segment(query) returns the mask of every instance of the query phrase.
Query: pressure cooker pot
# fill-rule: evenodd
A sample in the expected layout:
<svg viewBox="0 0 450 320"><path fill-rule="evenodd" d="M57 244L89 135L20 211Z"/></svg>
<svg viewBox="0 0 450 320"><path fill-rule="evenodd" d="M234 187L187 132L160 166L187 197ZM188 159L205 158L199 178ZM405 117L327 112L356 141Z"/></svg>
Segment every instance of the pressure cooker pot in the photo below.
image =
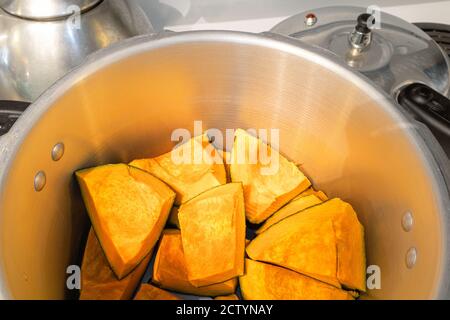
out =
<svg viewBox="0 0 450 320"><path fill-rule="evenodd" d="M364 298L381 299L424 299L449 297L450 271L450 228L449 162L442 149L428 129L415 120L378 86L340 61L328 51L280 35L210 32L168 33L158 37L144 36L127 40L94 54L88 61L54 85L29 107L0 142L0 294L2 298L60 299L73 296L66 286L67 267L80 264L82 250L90 225L73 174L77 169L109 163L128 162L137 158L155 156L172 149L171 133L178 128L192 130L201 123L202 129L279 129L281 153L298 164L319 188L352 203L365 229L367 265L380 271L380 284L370 288Z"/></svg>

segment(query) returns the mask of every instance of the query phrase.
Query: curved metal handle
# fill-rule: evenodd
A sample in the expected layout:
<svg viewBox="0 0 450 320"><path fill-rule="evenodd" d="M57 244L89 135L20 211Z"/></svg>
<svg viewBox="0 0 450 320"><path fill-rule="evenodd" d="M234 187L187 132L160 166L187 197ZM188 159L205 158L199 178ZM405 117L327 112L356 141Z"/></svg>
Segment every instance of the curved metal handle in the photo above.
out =
<svg viewBox="0 0 450 320"><path fill-rule="evenodd" d="M8 101L0 100L0 137L6 134L11 128L16 121L20 116L26 109L31 103L26 102L12 101Z"/></svg>
<svg viewBox="0 0 450 320"><path fill-rule="evenodd" d="M450 157L450 100L438 92L426 85L419 83L414 83L402 88L398 95L398 102L413 115L415 119L427 125L441 144L449 157Z"/></svg>

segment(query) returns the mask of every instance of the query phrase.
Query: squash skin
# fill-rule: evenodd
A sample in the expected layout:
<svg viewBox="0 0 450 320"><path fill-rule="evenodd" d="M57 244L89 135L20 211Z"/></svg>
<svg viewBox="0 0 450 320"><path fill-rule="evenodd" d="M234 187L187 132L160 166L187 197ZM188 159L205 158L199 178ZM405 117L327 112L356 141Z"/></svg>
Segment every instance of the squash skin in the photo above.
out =
<svg viewBox="0 0 450 320"><path fill-rule="evenodd" d="M205 192L181 206L179 212L179 218L182 236L182 240L189 280L193 285L199 287L225 281L244 273L245 237L245 214L243 190L241 183L230 183L209 190Z"/></svg>
<svg viewBox="0 0 450 320"><path fill-rule="evenodd" d="M160 180L144 171L124 164L113 164L77 171L76 175L90 220L107 259L112 269L119 280L126 276L148 255L155 245L166 222L176 194Z"/></svg>
<svg viewBox="0 0 450 320"><path fill-rule="evenodd" d="M224 282L198 288L189 283L183 250L180 230L170 229L163 230L153 269L152 283L162 288L182 293L203 296L212 296L227 295L235 292L237 284L237 277Z"/></svg>
<svg viewBox="0 0 450 320"><path fill-rule="evenodd" d="M215 300L240 300L238 296L235 294L230 294L232 295L222 296L218 296L213 299Z"/></svg>
<svg viewBox="0 0 450 320"><path fill-rule="evenodd" d="M127 276L120 280L117 279L108 262L93 229L91 227L88 238L83 258L81 272L81 285L80 300L127 300L131 298L139 283L150 261L151 253Z"/></svg>
<svg viewBox="0 0 450 320"><path fill-rule="evenodd" d="M227 180L225 168L221 155L208 140L207 135L202 135L191 139L190 141L169 152L154 158L133 160L129 165L142 169L152 174L170 186L176 193L175 205L179 206L183 203L195 197L201 193L211 188L221 185L226 184ZM186 150L181 148L187 148L188 151L190 145L191 158L192 162L188 164L177 164L172 161L172 152L179 150ZM203 160L197 164L193 162L194 157L202 157Z"/></svg>
<svg viewBox="0 0 450 320"><path fill-rule="evenodd" d="M256 234L260 234L262 232L266 230L271 226L285 218L291 215L301 211L312 206L322 203L322 202L317 196L313 195L307 195L307 196L295 198L279 210L266 220L262 226L256 231Z"/></svg>
<svg viewBox="0 0 450 320"><path fill-rule="evenodd" d="M173 294L157 287L153 286L149 284L142 284L139 290L134 298L134 300L181 300L180 298Z"/></svg>
<svg viewBox="0 0 450 320"><path fill-rule="evenodd" d="M242 296L246 300L353 300L353 297L348 292L287 269L264 263L246 259L245 264L246 270L246 274L239 278Z"/></svg>
<svg viewBox="0 0 450 320"><path fill-rule="evenodd" d="M295 198L291 201L293 201L299 198L304 197L311 195L313 195L320 199L322 201L328 201L329 199L327 195L322 191L317 191L312 187L310 187Z"/></svg>
<svg viewBox="0 0 450 320"><path fill-rule="evenodd" d="M267 262L284 267L330 284L339 288L342 284L345 288L365 291L365 268L366 270L364 243L364 234L362 225L358 221L356 214L351 206L339 199L332 199L322 204L311 207L288 217L275 224L260 234L248 245L246 250L249 257L255 260Z"/></svg>
<svg viewBox="0 0 450 320"><path fill-rule="evenodd" d="M258 224L264 221L283 206L310 186L310 182L294 163L289 161L275 150L257 138L252 136L242 129L238 129L235 133L235 138L231 156L230 174L232 182L242 182L244 191L246 214L247 220L254 224ZM277 174L263 175L260 170L265 167L259 163L251 164L249 152L251 146L257 146L259 155L264 150L268 150L272 157L274 155L278 158L279 168ZM239 150L245 150L245 159L240 159Z"/></svg>

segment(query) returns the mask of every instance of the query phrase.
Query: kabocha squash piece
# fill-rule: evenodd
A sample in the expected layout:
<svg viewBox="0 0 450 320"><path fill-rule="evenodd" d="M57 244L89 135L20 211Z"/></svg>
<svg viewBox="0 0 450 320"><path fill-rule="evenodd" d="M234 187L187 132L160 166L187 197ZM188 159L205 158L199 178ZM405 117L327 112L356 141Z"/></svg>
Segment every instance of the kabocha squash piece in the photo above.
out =
<svg viewBox="0 0 450 320"><path fill-rule="evenodd" d="M239 278L241 292L244 300L353 300L352 296L347 292L293 271L280 267L264 263L246 259L245 264L246 274Z"/></svg>
<svg viewBox="0 0 450 320"><path fill-rule="evenodd" d="M266 230L271 226L276 223L289 216L305 209L312 206L322 203L320 199L314 195L307 195L309 196L300 197L295 199L291 201L279 210L266 220L264 224L255 232L258 234Z"/></svg>
<svg viewBox="0 0 450 320"><path fill-rule="evenodd" d="M365 291L365 257L363 228L351 206L339 199L332 199L322 204L311 207L288 217L273 225L256 237L246 248L247 253L250 258L282 266L338 287L342 285L347 288Z"/></svg>
<svg viewBox="0 0 450 320"><path fill-rule="evenodd" d="M212 189L205 192L181 206L179 210L179 218L181 230L183 247L188 273L188 279L195 286L199 287L225 281L242 274L244 270L245 230L245 213L242 183L230 183Z"/></svg>
<svg viewBox="0 0 450 320"><path fill-rule="evenodd" d="M262 222L283 206L310 186L310 182L303 174L294 163L289 161L269 146L257 138L252 136L242 129L238 129L235 133L235 139L231 156L232 161L230 167L231 180L234 182L243 182L246 212L246 217L251 223L258 224ZM272 168L274 172L270 172L269 165L262 164L269 159L275 159L272 164ZM261 155L267 154L267 160Z"/></svg>
<svg viewBox="0 0 450 320"><path fill-rule="evenodd" d="M340 288L340 284L336 276L336 272L337 268L336 264L337 258L336 241L332 222L328 219L323 219L309 214L299 222L293 217L297 218L304 213L297 213L279 222L260 234L247 246L246 251L249 257L252 259L271 263L291 269Z"/></svg>
<svg viewBox="0 0 450 320"><path fill-rule="evenodd" d="M163 181L176 191L177 196L175 202L177 206L193 198L199 194L209 189L227 183L226 173L222 158L212 144L210 144L205 135L193 138L188 142L163 155L154 158L148 159L135 160L130 163L131 166L137 167L149 172ZM184 159L183 163L176 162Z"/></svg>
<svg viewBox="0 0 450 320"><path fill-rule="evenodd" d="M168 220L168 224L174 227L180 228L178 216L179 207L175 206L173 206L170 212Z"/></svg>
<svg viewBox="0 0 450 320"><path fill-rule="evenodd" d="M93 229L91 228L86 245L82 262L81 275L81 285L80 300L127 300L131 298L137 287L149 263L151 253L147 255L137 267L128 275L119 281L111 269Z"/></svg>
<svg viewBox="0 0 450 320"><path fill-rule="evenodd" d="M76 172L76 176L78 180L86 207L95 232L110 265L117 277L121 279L130 273L150 252L158 239L167 219L176 194L160 180L142 170L122 164L116 164L97 167Z"/></svg>
<svg viewBox="0 0 450 320"><path fill-rule="evenodd" d="M181 300L180 298L173 294L169 292L149 284L142 284L139 290L136 295L135 294L134 300Z"/></svg>
<svg viewBox="0 0 450 320"><path fill-rule="evenodd" d="M317 191L312 187L310 188L309 188L292 200L293 201L299 198L311 195L315 195L317 197L322 201L326 201L329 200L328 196L322 191Z"/></svg>
<svg viewBox="0 0 450 320"><path fill-rule="evenodd" d="M340 283L346 288L352 289L364 292L366 291L366 261L364 235L364 228L358 219L356 214L351 205L335 198L332 202L336 207L333 224L335 232L337 244L338 261L337 270L337 277Z"/></svg>
<svg viewBox="0 0 450 320"><path fill-rule="evenodd" d="M189 283L183 250L180 230L171 229L167 229L163 231L153 268L153 273L152 282L158 286L165 289L187 294L202 296L210 296L227 295L235 292L237 284L237 277L224 282L198 288Z"/></svg>
<svg viewBox="0 0 450 320"><path fill-rule="evenodd" d="M213 299L215 300L240 300L238 296L235 294L231 294L233 295L222 296L218 296Z"/></svg>

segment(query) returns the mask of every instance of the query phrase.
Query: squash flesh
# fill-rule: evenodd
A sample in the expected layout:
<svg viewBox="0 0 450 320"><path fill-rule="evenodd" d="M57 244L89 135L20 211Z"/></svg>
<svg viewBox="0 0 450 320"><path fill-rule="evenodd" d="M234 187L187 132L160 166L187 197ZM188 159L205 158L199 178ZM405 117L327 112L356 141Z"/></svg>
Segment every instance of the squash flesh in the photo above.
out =
<svg viewBox="0 0 450 320"><path fill-rule="evenodd" d="M154 158L133 160L130 165L144 170L152 174L166 183L176 192L175 204L178 206L205 191L209 189L227 183L226 173L223 161L219 153L207 139L205 135L193 138L188 142L163 155ZM180 158L185 154L190 155L190 163L177 163L173 161L172 157L179 154Z"/></svg>
<svg viewBox="0 0 450 320"><path fill-rule="evenodd" d="M188 279L186 264L182 245L181 234L180 230L166 229L163 233L156 256L153 271L152 282L162 288L188 294L203 296L211 296L226 295L235 292L237 284L237 278L235 278L219 283L197 288L190 283Z"/></svg>
<svg viewBox="0 0 450 320"><path fill-rule="evenodd" d="M347 288L365 291L365 262L363 229L357 218L356 214L350 205L339 199L332 199L322 204L311 207L291 216L287 217L260 234L248 245L246 250L249 257L255 260L263 261L279 265L333 285L340 288L341 284Z"/></svg>
<svg viewBox="0 0 450 320"><path fill-rule="evenodd" d="M314 195L310 195L302 197L296 198L291 201L279 210L266 220L262 226L255 232L258 234L266 230L271 226L289 216L305 209L312 206L322 203L320 199Z"/></svg>
<svg viewBox="0 0 450 320"><path fill-rule="evenodd" d="M251 259L272 263L301 273L333 285L340 288L340 285L336 277L336 265L337 257L336 242L332 222L310 215L306 217L299 223L290 217L302 215L302 213L298 213L279 222L259 235L247 246L246 250L248 255Z"/></svg>
<svg viewBox="0 0 450 320"><path fill-rule="evenodd" d="M183 247L188 273L189 281L196 286L203 286L225 281L236 276L243 274L245 242L245 211L242 185L238 183L230 183L207 191L181 206L178 214L181 230Z"/></svg>
<svg viewBox="0 0 450 320"><path fill-rule="evenodd" d="M257 138L250 135L242 129L238 129L235 133L235 139L231 155L230 173L232 182L242 182L244 190L246 213L246 217L251 223L258 224L265 220L284 205L305 190L311 185L309 181L298 168L295 164L289 161L269 146ZM274 174L263 175L262 171L266 166L262 164L259 160L255 163L253 158L250 154L252 150L257 152L257 159L263 158L260 153L267 151L267 157L277 159L278 163L278 171Z"/></svg>
<svg viewBox="0 0 450 320"><path fill-rule="evenodd" d="M242 295L245 300L353 300L352 296L347 292L293 271L276 266L264 263L246 259L245 263L246 271L245 275L239 278Z"/></svg>
<svg viewBox="0 0 450 320"><path fill-rule="evenodd" d="M81 285L80 300L97 300L101 299L112 300L126 300L131 298L141 279L146 269L150 259L151 253L127 276L119 281L110 267L93 229L91 228L86 245L82 263L81 274Z"/></svg>
<svg viewBox="0 0 450 320"><path fill-rule="evenodd" d="M121 279L130 273L149 253L155 244L167 219L175 197L174 192L161 181L149 174L139 169L122 164L108 165L78 171L76 174L94 230L103 249L111 267L118 278Z"/></svg>
<svg viewBox="0 0 450 320"><path fill-rule="evenodd" d="M156 287L149 284L142 284L134 299L135 300L181 300L180 298L173 294L162 289Z"/></svg>

